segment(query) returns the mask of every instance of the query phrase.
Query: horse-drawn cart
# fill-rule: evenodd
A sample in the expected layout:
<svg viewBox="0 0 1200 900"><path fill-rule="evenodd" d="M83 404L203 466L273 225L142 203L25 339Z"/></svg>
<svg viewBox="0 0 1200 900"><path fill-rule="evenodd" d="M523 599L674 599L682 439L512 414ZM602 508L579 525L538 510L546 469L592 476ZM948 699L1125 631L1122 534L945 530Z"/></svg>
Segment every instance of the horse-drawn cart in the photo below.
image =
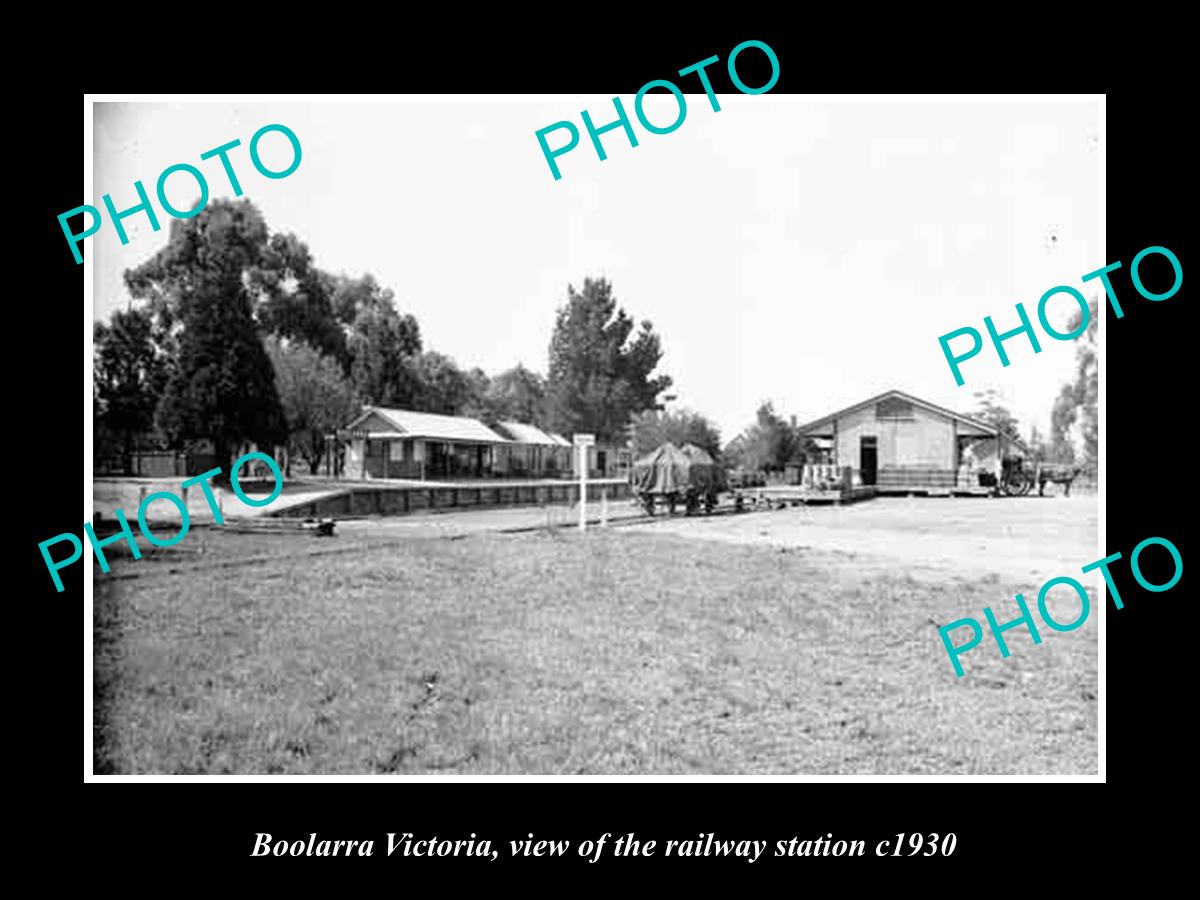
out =
<svg viewBox="0 0 1200 900"><path fill-rule="evenodd" d="M1009 456L1002 459L1002 474L999 487L1002 493L1008 496L1023 496L1029 493L1036 481L1036 473L1028 469L1022 457L1016 456Z"/></svg>
<svg viewBox="0 0 1200 900"><path fill-rule="evenodd" d="M1002 493L1009 496L1023 496L1029 494L1033 487L1038 486L1038 496L1044 496L1045 484L1050 483L1062 485L1064 495L1069 497L1072 482L1085 471L1086 466L1075 464L1051 463L1040 461L1032 465L1018 457L1006 457L1002 463L1003 471L999 487Z"/></svg>

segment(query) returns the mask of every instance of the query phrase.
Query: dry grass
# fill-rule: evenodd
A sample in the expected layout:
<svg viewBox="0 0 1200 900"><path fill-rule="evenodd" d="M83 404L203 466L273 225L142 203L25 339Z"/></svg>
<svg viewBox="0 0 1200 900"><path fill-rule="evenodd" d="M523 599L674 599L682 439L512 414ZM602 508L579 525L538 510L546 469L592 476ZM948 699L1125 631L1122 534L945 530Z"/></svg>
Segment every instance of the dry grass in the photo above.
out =
<svg viewBox="0 0 1200 900"><path fill-rule="evenodd" d="M1096 623L1034 645L1012 631L1013 658L983 646L966 656L967 677L956 680L935 627L992 606L1003 622L1020 586L994 576L936 584L912 579L900 567L871 573L824 552L714 543L661 534L555 532L368 543L364 534L326 540L197 530L178 548L140 561L118 560L113 575L96 577L97 771L136 773L758 773L1088 773L1096 771Z"/></svg>

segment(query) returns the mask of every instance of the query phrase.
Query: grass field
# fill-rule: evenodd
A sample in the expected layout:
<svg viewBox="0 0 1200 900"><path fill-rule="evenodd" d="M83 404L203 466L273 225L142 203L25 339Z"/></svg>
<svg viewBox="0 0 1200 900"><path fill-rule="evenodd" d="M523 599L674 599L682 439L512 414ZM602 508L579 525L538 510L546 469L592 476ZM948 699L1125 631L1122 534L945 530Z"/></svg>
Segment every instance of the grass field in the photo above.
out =
<svg viewBox="0 0 1200 900"><path fill-rule="evenodd" d="M545 532L381 539L366 529L329 540L196 529L181 545L138 561L119 559L111 576L96 575L95 758L98 773L356 773L605 774L1095 773L1097 765L1097 616L1072 633L1047 633L1040 647L1012 631L1013 656L1002 660L991 641L964 657L967 677L955 678L935 627L993 606L1002 622L1016 614L1012 593L1037 589L999 574L913 578L902 565L858 566L845 555L818 549L712 541L653 531Z"/></svg>

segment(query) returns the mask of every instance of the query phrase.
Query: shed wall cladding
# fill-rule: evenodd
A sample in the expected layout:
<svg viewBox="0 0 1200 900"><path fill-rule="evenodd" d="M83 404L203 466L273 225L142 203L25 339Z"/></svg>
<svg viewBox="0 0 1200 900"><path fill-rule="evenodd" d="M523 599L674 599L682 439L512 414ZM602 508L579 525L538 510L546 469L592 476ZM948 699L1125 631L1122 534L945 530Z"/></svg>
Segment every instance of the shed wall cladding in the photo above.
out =
<svg viewBox="0 0 1200 900"><path fill-rule="evenodd" d="M837 464L860 468L860 437L875 436L878 442L878 466L908 466L923 465L943 469L954 469L953 420L915 405L907 405L907 410L892 401L879 408L880 404L875 404L842 416L837 422ZM890 418L907 414L909 418Z"/></svg>

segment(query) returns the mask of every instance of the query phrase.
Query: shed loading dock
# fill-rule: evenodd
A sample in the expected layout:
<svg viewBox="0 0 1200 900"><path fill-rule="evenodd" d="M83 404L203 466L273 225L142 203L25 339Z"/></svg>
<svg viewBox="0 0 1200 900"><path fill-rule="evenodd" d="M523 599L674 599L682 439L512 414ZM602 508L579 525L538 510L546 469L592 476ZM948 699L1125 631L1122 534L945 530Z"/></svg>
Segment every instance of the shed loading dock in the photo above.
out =
<svg viewBox="0 0 1200 900"><path fill-rule="evenodd" d="M877 494L991 494L1002 475L1001 458L1014 452L1028 454L1027 446L988 423L947 409L893 389L799 427L800 435L829 441L828 462L840 467L851 466L855 485L874 486Z"/></svg>

